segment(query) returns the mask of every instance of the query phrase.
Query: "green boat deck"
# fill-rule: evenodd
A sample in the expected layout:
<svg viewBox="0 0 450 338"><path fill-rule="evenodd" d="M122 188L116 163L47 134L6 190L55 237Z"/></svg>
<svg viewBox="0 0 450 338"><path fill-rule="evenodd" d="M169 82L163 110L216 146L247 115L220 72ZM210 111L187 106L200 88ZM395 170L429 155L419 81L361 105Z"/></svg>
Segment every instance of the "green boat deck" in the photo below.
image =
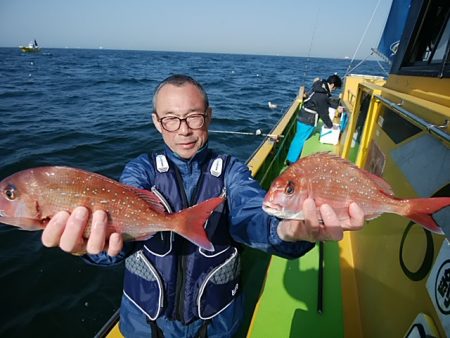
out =
<svg viewBox="0 0 450 338"><path fill-rule="evenodd" d="M318 313L318 285L319 249L318 245L310 252L299 259L289 260L274 256L271 259L261 297L256 308L247 337L257 338L262 337L344 337L339 259L339 247L337 242L325 242L324 247L323 282L323 302L322 313ZM319 143L319 127L317 132L308 140L302 152L302 156L321 151L334 151L336 146Z"/></svg>

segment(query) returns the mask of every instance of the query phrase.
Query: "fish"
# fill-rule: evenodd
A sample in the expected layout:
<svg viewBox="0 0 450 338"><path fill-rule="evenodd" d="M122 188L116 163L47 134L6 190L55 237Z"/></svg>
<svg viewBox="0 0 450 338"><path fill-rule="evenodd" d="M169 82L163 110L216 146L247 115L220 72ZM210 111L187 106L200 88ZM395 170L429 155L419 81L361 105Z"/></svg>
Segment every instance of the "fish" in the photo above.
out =
<svg viewBox="0 0 450 338"><path fill-rule="evenodd" d="M149 238L159 231L172 231L184 237L201 248L210 251L214 250L213 244L209 240L204 228L207 221L213 212L225 199L221 196L211 198L198 204L175 213L167 213L163 203L154 192L125 185L107 177L99 174L75 168L62 166L49 166L28 169L15 173L0 182L0 223L11 225L27 230L43 230L50 220L57 212L65 210L71 212L76 206L84 206L90 210L90 215L88 223L83 234L83 238L88 238L91 231L92 221L92 213L99 208L108 213L107 235L116 232L121 233L125 240L143 240Z"/></svg>
<svg viewBox="0 0 450 338"><path fill-rule="evenodd" d="M358 167L349 161L329 152L320 152L302 158L292 164L272 182L263 201L262 207L265 212L282 219L293 219L300 220L304 219L302 208L304 200L309 197L314 200L318 209L324 204L331 205L340 221L345 221L349 219L348 211L349 205L354 201L364 210L365 220L372 220L385 213L394 213L408 218L434 233L443 234L442 230L430 215L450 205L450 197L419 198L401 199L396 197L390 185L384 179Z"/></svg>

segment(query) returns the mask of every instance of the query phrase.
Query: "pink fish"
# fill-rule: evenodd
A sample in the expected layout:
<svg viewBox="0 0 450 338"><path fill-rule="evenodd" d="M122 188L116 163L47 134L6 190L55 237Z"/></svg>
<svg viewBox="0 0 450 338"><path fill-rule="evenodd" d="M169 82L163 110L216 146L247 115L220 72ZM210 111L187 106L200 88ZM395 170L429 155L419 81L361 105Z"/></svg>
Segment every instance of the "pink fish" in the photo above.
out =
<svg viewBox="0 0 450 338"><path fill-rule="evenodd" d="M450 197L400 199L395 197L389 184L381 178L357 167L352 163L335 155L328 153L317 153L301 159L289 167L277 178L273 182L263 202L263 208L266 212L279 218L296 219L303 219L302 207L304 200L308 197L313 198L318 208L323 204L329 204L335 211L340 220L348 219L348 207L351 202L356 202L364 211L366 220L374 219L384 213L394 213L406 217L423 226L430 231L437 233L443 232L430 215L450 205Z"/></svg>
<svg viewBox="0 0 450 338"><path fill-rule="evenodd" d="M21 171L6 178L0 182L0 223L17 226L26 230L42 230L55 213L62 210L72 211L76 206L86 206L92 212L97 209L105 210L109 217L107 233L120 232L126 240L142 240L151 237L156 231L173 231L186 238L197 245L209 251L213 250L213 246L207 237L204 228L205 223L217 206L223 202L223 197L212 198L199 204L176 213L167 214L161 202L151 191L138 189L125 185L101 175L74 168L54 166L52 167L42 167ZM85 230L84 237L89 238L92 218Z"/></svg>

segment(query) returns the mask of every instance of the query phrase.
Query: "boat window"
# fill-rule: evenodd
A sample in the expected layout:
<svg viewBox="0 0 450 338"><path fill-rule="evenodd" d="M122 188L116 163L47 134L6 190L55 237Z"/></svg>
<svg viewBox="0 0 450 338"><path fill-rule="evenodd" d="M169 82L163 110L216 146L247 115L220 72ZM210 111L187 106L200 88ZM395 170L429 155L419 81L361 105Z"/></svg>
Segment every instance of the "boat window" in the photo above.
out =
<svg viewBox="0 0 450 338"><path fill-rule="evenodd" d="M421 129L405 119L389 107L382 105L380 111L380 115L383 119L382 120L382 129L396 145L408 139L421 132Z"/></svg>
<svg viewBox="0 0 450 338"><path fill-rule="evenodd" d="M448 52L450 36L450 20L448 20L444 31L435 52L433 57L432 60L433 63L439 62L440 64L444 59L445 57Z"/></svg>
<svg viewBox="0 0 450 338"><path fill-rule="evenodd" d="M413 35L410 41L410 46L407 51L400 70L403 73L412 73L420 75L450 76L449 62L450 16L450 5L448 0L432 0L430 1L424 1L424 6L422 10L423 15L419 15L420 18L416 24Z"/></svg>
<svg viewBox="0 0 450 338"><path fill-rule="evenodd" d="M411 63L422 62L427 62L431 60L431 55L435 52L442 28L446 26L447 19L450 8L438 3L441 1L432 1L429 7L418 35L417 42L413 48L413 51L410 60Z"/></svg>

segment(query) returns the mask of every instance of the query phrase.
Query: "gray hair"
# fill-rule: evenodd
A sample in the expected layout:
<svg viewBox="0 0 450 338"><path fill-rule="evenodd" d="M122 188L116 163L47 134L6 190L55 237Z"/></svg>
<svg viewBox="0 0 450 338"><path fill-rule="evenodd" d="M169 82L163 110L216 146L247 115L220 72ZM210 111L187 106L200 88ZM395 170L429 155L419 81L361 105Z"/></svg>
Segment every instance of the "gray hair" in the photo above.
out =
<svg viewBox="0 0 450 338"><path fill-rule="evenodd" d="M206 110L209 106L209 100L206 92L201 84L191 77L187 75L181 74L176 74L168 77L159 83L154 92L153 97L153 113L156 113L156 99L158 94L162 87L169 84L180 87L188 83L193 85L199 89L203 97L205 108Z"/></svg>

